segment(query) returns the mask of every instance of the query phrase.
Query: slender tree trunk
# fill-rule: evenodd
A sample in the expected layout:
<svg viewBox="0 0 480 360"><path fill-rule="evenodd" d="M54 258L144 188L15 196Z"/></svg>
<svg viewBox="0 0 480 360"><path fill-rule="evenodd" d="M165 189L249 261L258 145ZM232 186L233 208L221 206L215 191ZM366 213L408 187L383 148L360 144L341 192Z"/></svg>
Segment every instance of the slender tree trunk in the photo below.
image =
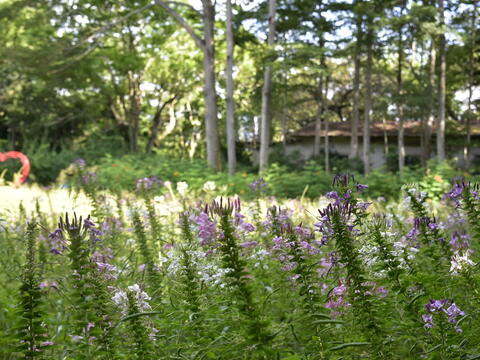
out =
<svg viewBox="0 0 480 360"><path fill-rule="evenodd" d="M265 171L268 165L271 125L271 101L272 79L272 67L269 63L265 69L264 78L264 82L262 90L262 109L261 120L260 143L259 170L260 172ZM275 24L276 0L269 0L268 23L269 23L268 30L268 37L267 42L269 51L271 51L273 47L275 38Z"/></svg>
<svg viewBox="0 0 480 360"><path fill-rule="evenodd" d="M324 150L325 152L325 170L327 174L330 172L330 159L329 154L330 156L329 135L329 121L324 115L326 107L326 101L328 90L328 85L329 81L328 76L325 82L325 88L324 93L322 97L322 117L324 118L325 128Z"/></svg>
<svg viewBox="0 0 480 360"><path fill-rule="evenodd" d="M365 88L366 86L365 96L363 132L363 150L364 172L367 175L370 171L370 122L372 102L371 100L372 94L372 85L371 81L372 73L373 51L373 36L372 19L370 18L368 22L367 45L367 58L365 78Z"/></svg>
<svg viewBox="0 0 480 360"><path fill-rule="evenodd" d="M193 128L191 136L188 142L189 145L188 152L189 159L193 159L194 156L199 143L200 143L202 136L201 125L201 121L193 116L190 98L186 103L186 107L188 114L188 119ZM173 109L173 106L171 106L172 112L171 116L175 116Z"/></svg>
<svg viewBox="0 0 480 360"><path fill-rule="evenodd" d="M235 143L236 139L235 132L234 107L234 92L233 69L234 51L233 22L232 5L231 0L227 0L226 5L226 29L227 51L226 82L226 122L227 142L228 164L228 171L230 175L234 175L236 168L236 154Z"/></svg>
<svg viewBox="0 0 480 360"><path fill-rule="evenodd" d="M386 120L384 116L382 119L383 128L384 146L384 152L385 156L389 154L389 149L388 136L386 126Z"/></svg>
<svg viewBox="0 0 480 360"><path fill-rule="evenodd" d="M439 86L439 110L436 127L437 151L437 158L441 161L445 161L445 110L446 106L445 102L446 98L446 41L444 31L440 35L440 55L440 63ZM444 27L445 23L444 8L444 0L438 0L438 8L440 20L440 27Z"/></svg>
<svg viewBox="0 0 480 360"><path fill-rule="evenodd" d="M435 122L434 108L435 102L435 79L436 57L436 51L435 42L433 36L432 36L430 48L429 61L429 69L428 92L428 96L429 100L428 107L428 113L423 125L424 141L424 150L422 155L423 162L423 166L426 167L428 159L430 159L431 155L432 130Z"/></svg>
<svg viewBox="0 0 480 360"><path fill-rule="evenodd" d="M140 80L134 75L132 71L128 71L129 87L129 107L128 112L130 135L130 150L134 153L138 152L138 139L140 123L141 105L141 99Z"/></svg>
<svg viewBox="0 0 480 360"><path fill-rule="evenodd" d="M286 91L287 80L285 76L284 91L283 89L282 100L282 110L281 115L282 137L282 152L285 157L287 154L287 133L288 135L287 118L286 108L287 102L287 89Z"/></svg>
<svg viewBox="0 0 480 360"><path fill-rule="evenodd" d="M319 79L318 85L317 100L317 108L315 126L314 149L314 156L319 156L321 147L321 130L322 120L324 109L323 83L323 79L324 75L322 74Z"/></svg>
<svg viewBox="0 0 480 360"><path fill-rule="evenodd" d="M357 21L357 37L354 55L354 72L353 95L353 114L352 118L351 141L349 158L353 159L358 157L358 136L359 114L360 86L360 73L361 63L360 59L361 55L362 25L361 18L362 17L358 16Z"/></svg>
<svg viewBox="0 0 480 360"><path fill-rule="evenodd" d="M159 128L162 121L162 115L163 111L167 105L171 103L175 100L176 96L174 96L162 104L161 105L159 104L155 113L152 124L150 133L150 137L149 137L146 149L146 153L150 154L152 152L155 141L157 139L158 133Z"/></svg>
<svg viewBox="0 0 480 360"><path fill-rule="evenodd" d="M466 120L466 142L464 150L464 164L466 170L470 167L470 159L471 137L471 122L473 113L472 106L472 102L474 82L474 62L476 43L477 25L476 27L477 5L477 1L474 1L473 5L473 9L471 21L472 36L471 45L471 49L469 57L469 68L468 77L469 81L468 92L467 115Z"/></svg>
<svg viewBox="0 0 480 360"><path fill-rule="evenodd" d="M402 81L403 51L402 32L402 28L400 28L399 33L398 59L397 82L397 112L399 122L398 135L398 158L399 172L403 172L405 164L405 155L404 132L404 123L403 106Z"/></svg>

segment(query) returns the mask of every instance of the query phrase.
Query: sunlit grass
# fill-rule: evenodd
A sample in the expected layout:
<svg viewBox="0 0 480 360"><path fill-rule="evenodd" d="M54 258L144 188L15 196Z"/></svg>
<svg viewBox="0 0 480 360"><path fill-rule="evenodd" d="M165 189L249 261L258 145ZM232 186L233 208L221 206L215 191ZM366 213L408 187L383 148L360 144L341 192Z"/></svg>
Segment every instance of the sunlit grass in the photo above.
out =
<svg viewBox="0 0 480 360"><path fill-rule="evenodd" d="M20 205L22 203L28 215L32 213L36 210L37 200L42 212L59 214L67 212L90 213L91 207L87 199L82 193L78 194L71 192L67 189L55 188L57 189L47 189L34 185L29 186L24 185L18 188L7 186L0 186L0 213L8 213L17 212Z"/></svg>

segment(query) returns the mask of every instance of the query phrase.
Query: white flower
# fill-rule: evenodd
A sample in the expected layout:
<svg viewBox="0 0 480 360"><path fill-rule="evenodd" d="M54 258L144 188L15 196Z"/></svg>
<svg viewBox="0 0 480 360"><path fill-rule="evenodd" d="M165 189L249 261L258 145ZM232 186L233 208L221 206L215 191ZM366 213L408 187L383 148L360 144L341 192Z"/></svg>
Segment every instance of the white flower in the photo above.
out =
<svg viewBox="0 0 480 360"><path fill-rule="evenodd" d="M156 196L153 198L154 202L159 203L163 203L167 200L166 199L164 195L159 195L161 196Z"/></svg>
<svg viewBox="0 0 480 360"><path fill-rule="evenodd" d="M151 298L146 292L142 291L138 284L135 284L127 287L128 291L134 293L134 298L138 307L140 311L144 312L152 309L148 302ZM128 297L126 292L122 290L118 290L111 299L121 310L123 316L128 315L128 310L129 304Z"/></svg>
<svg viewBox="0 0 480 360"><path fill-rule="evenodd" d="M184 182L178 182L176 186L178 192L181 196L185 196L187 192L188 188L188 183Z"/></svg>
<svg viewBox="0 0 480 360"><path fill-rule="evenodd" d="M461 271L467 267L474 266L477 264L468 258L470 252L466 251L462 256L459 252L455 252L454 257L453 255L451 259L451 263L450 272L454 275L458 275Z"/></svg>
<svg viewBox="0 0 480 360"><path fill-rule="evenodd" d="M214 181L208 181L204 183L203 190L206 192L212 192L216 190L216 185Z"/></svg>

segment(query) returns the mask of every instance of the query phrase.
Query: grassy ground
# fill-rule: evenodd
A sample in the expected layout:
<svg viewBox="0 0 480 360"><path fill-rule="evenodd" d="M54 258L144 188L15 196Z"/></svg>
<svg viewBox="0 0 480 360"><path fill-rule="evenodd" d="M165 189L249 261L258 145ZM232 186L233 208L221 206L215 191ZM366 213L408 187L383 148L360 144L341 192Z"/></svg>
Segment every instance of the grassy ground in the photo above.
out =
<svg viewBox="0 0 480 360"><path fill-rule="evenodd" d="M91 211L91 207L86 197L82 194L78 195L70 193L68 189L54 189L46 190L34 185L32 186L23 186L19 188L15 188L7 186L0 186L0 199L3 199L0 203L0 213L6 214L18 211L20 204L23 204L28 214L35 212L37 201L42 212L53 213L78 212L87 213Z"/></svg>

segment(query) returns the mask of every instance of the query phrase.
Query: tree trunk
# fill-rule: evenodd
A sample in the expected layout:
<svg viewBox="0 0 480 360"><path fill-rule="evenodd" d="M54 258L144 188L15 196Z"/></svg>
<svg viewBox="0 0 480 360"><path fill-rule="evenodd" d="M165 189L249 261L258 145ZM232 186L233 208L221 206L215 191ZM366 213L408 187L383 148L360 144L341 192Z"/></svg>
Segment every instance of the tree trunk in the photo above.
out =
<svg viewBox="0 0 480 360"><path fill-rule="evenodd" d="M324 116L324 111L326 108L326 100L328 91L328 87L329 79L327 78L325 82L325 88L324 93L322 97L322 117L324 117L325 131L324 145L325 157L325 170L327 174L330 172L330 160L329 153L330 155L329 138L329 120L326 118Z"/></svg>
<svg viewBox="0 0 480 360"><path fill-rule="evenodd" d="M358 136L359 114L360 83L360 71L361 63L360 59L361 55L362 25L361 18L359 15L357 18L357 38L354 55L354 72L353 95L353 111L352 118L351 141L349 158L353 159L358 157Z"/></svg>
<svg viewBox="0 0 480 360"><path fill-rule="evenodd" d="M284 156L287 156L287 136L288 132L287 121L287 115L286 111L287 101L287 78L285 75L284 80L284 82L282 98L282 110L281 115L282 137L282 152Z"/></svg>
<svg viewBox="0 0 480 360"><path fill-rule="evenodd" d="M190 99L186 102L186 106L188 113L188 119L192 127L192 132L191 137L189 142L189 146L188 153L189 159L193 159L197 148L202 136L201 126L201 122L193 116L193 113L191 105ZM173 114L174 116L174 112L172 110Z"/></svg>
<svg viewBox="0 0 480 360"><path fill-rule="evenodd" d="M370 121L372 102L371 103L372 91L372 86L371 81L372 73L373 51L373 36L372 19L370 18L368 22L367 45L367 58L365 78L365 88L366 86L365 96L363 132L363 151L364 173L367 174L370 172Z"/></svg>
<svg viewBox="0 0 480 360"><path fill-rule="evenodd" d="M128 115L130 134L130 150L134 153L138 152L138 139L140 123L141 105L141 99L140 80L134 75L132 71L128 71L129 87L129 103Z"/></svg>
<svg viewBox="0 0 480 360"><path fill-rule="evenodd" d="M470 166L470 159L471 137L471 122L473 113L472 106L472 102L474 82L474 61L475 55L477 27L476 23L477 3L478 2L474 1L473 6L473 11L471 21L472 36L471 45L471 49L469 57L469 68L468 77L469 81L468 92L467 115L466 120L466 143L464 149L464 166L467 171Z"/></svg>
<svg viewBox="0 0 480 360"><path fill-rule="evenodd" d="M234 112L234 92L233 71L234 49L233 24L232 23L232 5L231 0L227 0L226 5L226 30L227 52L226 77L226 121L227 143L228 169L229 175L234 175L236 168L236 151L235 147L236 143Z"/></svg>
<svg viewBox="0 0 480 360"><path fill-rule="evenodd" d="M440 62L439 85L439 110L436 127L437 151L437 158L441 161L445 161L445 111L446 103L445 105L446 83L446 44L444 31L440 35L440 50ZM438 0L440 23L440 27L443 28L445 24L444 9L444 0Z"/></svg>
<svg viewBox="0 0 480 360"><path fill-rule="evenodd" d="M384 154L385 156L389 154L389 147L388 136L386 126L386 121L385 117L382 118L383 130L384 150Z"/></svg>
<svg viewBox="0 0 480 360"><path fill-rule="evenodd" d="M423 125L424 141L424 148L422 154L422 162L424 167L426 167L428 159L430 159L431 155L431 145L432 129L434 125L435 120L434 111L435 99L434 101L435 89L435 79L436 57L436 53L435 42L432 35L429 58L429 70L428 93L429 102L428 105L428 113Z"/></svg>
<svg viewBox="0 0 480 360"><path fill-rule="evenodd" d="M261 119L260 142L259 169L260 172L265 171L268 165L271 125L271 101L272 79L272 67L270 64L266 66L264 76L264 82L262 90L262 108ZM268 23L269 23L268 30L268 49L270 52L273 48L275 36L275 24L276 0L269 0Z"/></svg>
<svg viewBox="0 0 480 360"><path fill-rule="evenodd" d="M399 122L398 135L398 160L399 172L403 172L405 164L405 156L404 133L404 117L403 113L402 74L403 49L402 32L402 27L400 27L399 32L398 57L397 83L397 113Z"/></svg>
<svg viewBox="0 0 480 360"><path fill-rule="evenodd" d="M203 0L204 42L204 55L203 59L205 82L204 87L205 109L206 142L207 152L207 160L210 167L217 171L221 169L221 164L220 160L219 147L218 126L217 113L215 69L214 25L215 17L215 8L211 1Z"/></svg>
<svg viewBox="0 0 480 360"><path fill-rule="evenodd" d="M161 122L161 116L166 106L171 103L175 100L176 96L174 96L162 104L161 105L159 104L155 113L152 124L150 133L150 137L149 137L146 149L146 153L150 154L152 152L155 142L156 138L157 140L158 132Z"/></svg>
<svg viewBox="0 0 480 360"><path fill-rule="evenodd" d="M221 167L219 149L218 126L215 82L215 71L214 67L215 61L214 33L215 11L215 4L210 0L202 0L203 14L203 27L204 39L200 38L181 15L169 6L168 2L160 0L153 0L160 6L184 28L196 44L203 52L204 80L205 118L206 137L207 159L209 166L218 171Z"/></svg>
<svg viewBox="0 0 480 360"><path fill-rule="evenodd" d="M319 79L318 87L317 100L317 108L315 126L314 149L314 156L319 156L320 152L321 144L321 130L322 120L324 108L323 85L323 79L324 75L322 74Z"/></svg>

